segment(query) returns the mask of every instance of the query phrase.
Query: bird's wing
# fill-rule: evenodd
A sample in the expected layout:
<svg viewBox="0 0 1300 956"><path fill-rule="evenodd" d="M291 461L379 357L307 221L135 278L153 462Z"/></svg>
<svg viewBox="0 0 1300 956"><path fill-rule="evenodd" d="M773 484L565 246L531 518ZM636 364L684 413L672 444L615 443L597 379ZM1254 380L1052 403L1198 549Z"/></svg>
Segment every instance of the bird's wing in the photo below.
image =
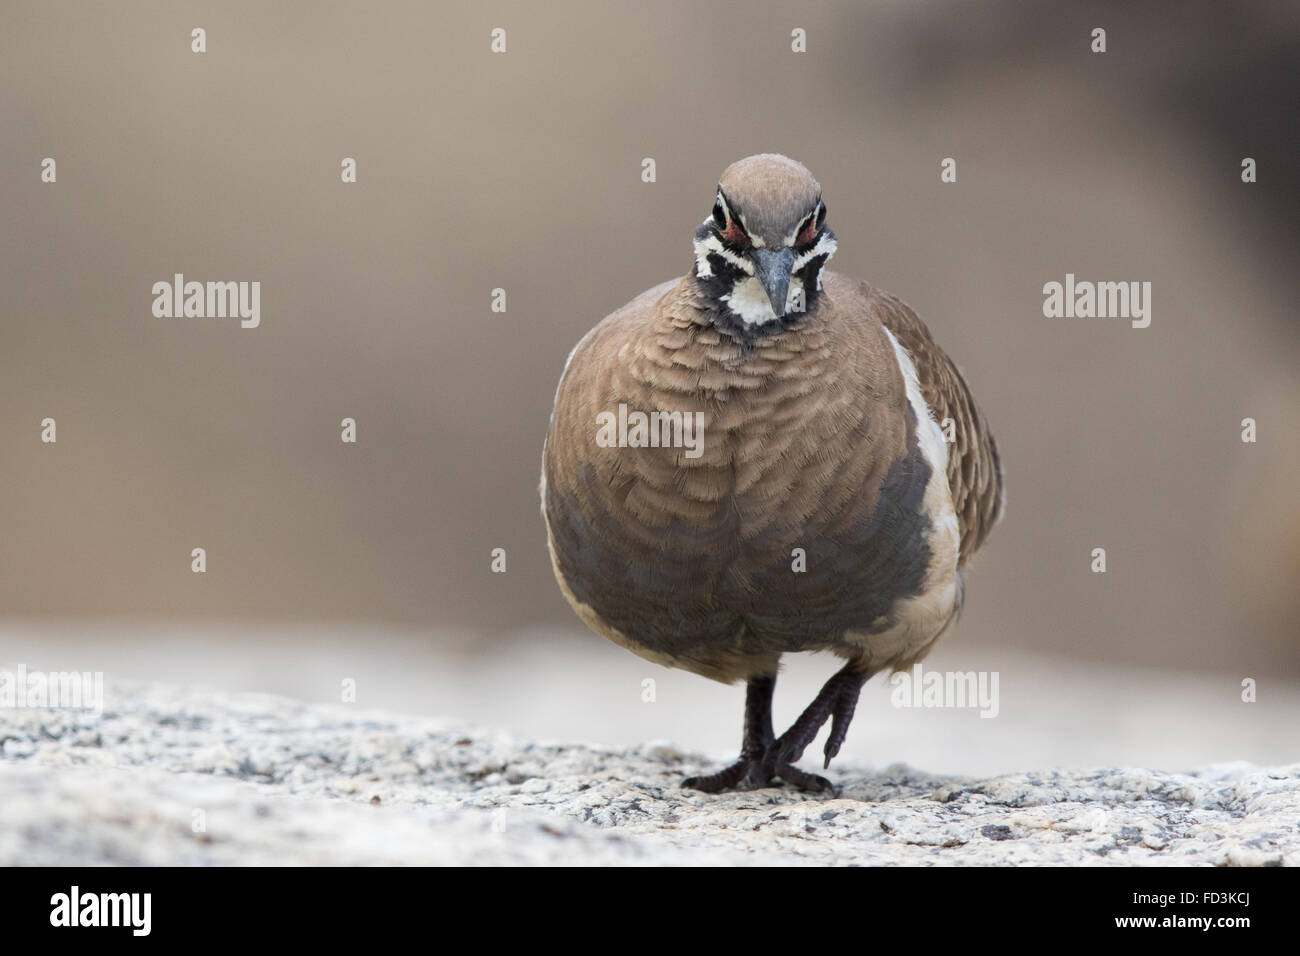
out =
<svg viewBox="0 0 1300 956"><path fill-rule="evenodd" d="M952 428L943 429L955 439L948 444L949 456L947 475L960 530L959 564L963 564L983 542L1001 515L1003 506L1003 477L997 445L985 419L960 371L936 343L924 323L908 305L895 297L877 290L874 305L882 323L910 355L916 368L923 397L942 427L951 418Z"/></svg>

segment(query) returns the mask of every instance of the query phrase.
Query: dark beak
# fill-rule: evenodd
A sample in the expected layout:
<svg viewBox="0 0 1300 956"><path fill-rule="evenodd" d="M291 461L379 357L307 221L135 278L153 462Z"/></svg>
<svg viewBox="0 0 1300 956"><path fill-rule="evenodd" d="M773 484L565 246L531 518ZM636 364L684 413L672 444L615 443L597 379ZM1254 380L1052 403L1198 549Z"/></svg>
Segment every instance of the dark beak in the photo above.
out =
<svg viewBox="0 0 1300 956"><path fill-rule="evenodd" d="M788 290L795 257L793 250L787 247L777 252L761 249L752 250L751 257L755 264L756 277L766 292L775 314L779 317L785 315Z"/></svg>

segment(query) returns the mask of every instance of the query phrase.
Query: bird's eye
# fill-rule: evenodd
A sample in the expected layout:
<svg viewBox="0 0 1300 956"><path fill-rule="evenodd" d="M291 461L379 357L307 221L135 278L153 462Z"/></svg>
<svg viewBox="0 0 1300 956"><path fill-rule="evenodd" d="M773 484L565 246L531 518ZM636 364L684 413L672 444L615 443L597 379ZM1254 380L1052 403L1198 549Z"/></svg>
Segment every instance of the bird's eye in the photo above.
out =
<svg viewBox="0 0 1300 956"><path fill-rule="evenodd" d="M718 229L719 235L722 240L736 247L745 248L750 245L750 239L737 220L732 217L730 209L723 195L719 191L713 211L713 219Z"/></svg>
<svg viewBox="0 0 1300 956"><path fill-rule="evenodd" d="M815 239L817 234L816 217L811 214L800 230L796 237L795 244L799 246L803 246L809 244Z"/></svg>
<svg viewBox="0 0 1300 956"><path fill-rule="evenodd" d="M726 209L721 194L715 201L712 213L713 219L717 227L721 230L726 230L728 223L728 218Z"/></svg>
<svg viewBox="0 0 1300 956"><path fill-rule="evenodd" d="M733 245L741 248L745 248L749 246L750 242L749 238L742 228L733 220L721 234L721 238L725 241Z"/></svg>
<svg viewBox="0 0 1300 956"><path fill-rule="evenodd" d="M824 204L819 201L817 208L810 214L801 227L796 237L795 244L801 246L809 244L813 242L825 221L826 211Z"/></svg>

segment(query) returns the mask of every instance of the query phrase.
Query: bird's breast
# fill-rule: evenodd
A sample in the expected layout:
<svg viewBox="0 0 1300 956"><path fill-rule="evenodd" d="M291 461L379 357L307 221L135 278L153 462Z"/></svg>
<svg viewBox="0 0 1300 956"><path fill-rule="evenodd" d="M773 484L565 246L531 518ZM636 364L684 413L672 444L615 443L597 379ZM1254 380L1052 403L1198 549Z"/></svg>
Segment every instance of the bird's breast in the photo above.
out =
<svg viewBox="0 0 1300 956"><path fill-rule="evenodd" d="M668 327L619 342L599 373L585 361L565 374L547 449L544 502L556 571L575 605L590 608L605 628L669 657L688 655L697 644L731 645L746 639L787 650L833 642L840 633L884 627L899 602L925 591L932 557L927 499L935 472L918 439L918 420L893 351L868 348L864 339L837 339L824 329L796 331L743 346L709 329Z"/></svg>

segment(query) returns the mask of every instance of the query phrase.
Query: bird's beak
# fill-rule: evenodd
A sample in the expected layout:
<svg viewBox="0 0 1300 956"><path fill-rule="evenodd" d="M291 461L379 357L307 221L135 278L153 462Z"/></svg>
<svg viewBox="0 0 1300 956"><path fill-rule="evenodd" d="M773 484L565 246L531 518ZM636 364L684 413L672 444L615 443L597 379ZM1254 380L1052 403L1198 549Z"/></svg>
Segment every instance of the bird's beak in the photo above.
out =
<svg viewBox="0 0 1300 956"><path fill-rule="evenodd" d="M793 250L787 247L777 252L761 249L754 249L751 254L755 265L755 275L765 291L768 297L775 315L779 317L785 315L788 290L795 257Z"/></svg>

